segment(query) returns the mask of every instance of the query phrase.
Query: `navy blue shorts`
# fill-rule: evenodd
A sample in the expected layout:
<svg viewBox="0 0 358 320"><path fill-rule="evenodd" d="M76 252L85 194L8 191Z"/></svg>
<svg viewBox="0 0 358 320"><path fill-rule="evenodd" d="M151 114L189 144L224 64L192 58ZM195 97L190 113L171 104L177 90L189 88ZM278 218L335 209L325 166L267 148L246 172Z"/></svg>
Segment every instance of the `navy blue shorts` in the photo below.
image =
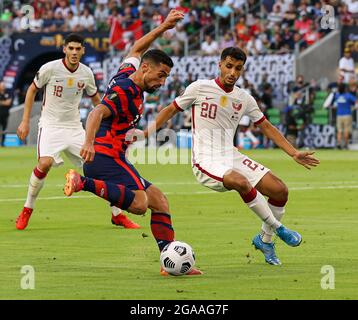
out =
<svg viewBox="0 0 358 320"><path fill-rule="evenodd" d="M83 169L84 175L90 178L123 185L131 190L145 190L152 184L140 176L140 175L133 165L126 160L125 155L123 157L114 159L108 156L96 153L93 162L84 164Z"/></svg>

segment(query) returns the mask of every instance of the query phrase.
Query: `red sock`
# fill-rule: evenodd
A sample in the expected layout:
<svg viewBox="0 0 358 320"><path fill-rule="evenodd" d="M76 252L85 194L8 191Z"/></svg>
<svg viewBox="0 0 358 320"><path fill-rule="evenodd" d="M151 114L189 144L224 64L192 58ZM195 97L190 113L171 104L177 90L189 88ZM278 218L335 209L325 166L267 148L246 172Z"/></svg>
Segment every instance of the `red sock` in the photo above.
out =
<svg viewBox="0 0 358 320"><path fill-rule="evenodd" d="M152 210L151 217L151 230L154 237L158 245L160 251L162 251L165 246L169 243L173 241L174 241L174 230L172 226L170 213L169 215L168 213L154 212Z"/></svg>

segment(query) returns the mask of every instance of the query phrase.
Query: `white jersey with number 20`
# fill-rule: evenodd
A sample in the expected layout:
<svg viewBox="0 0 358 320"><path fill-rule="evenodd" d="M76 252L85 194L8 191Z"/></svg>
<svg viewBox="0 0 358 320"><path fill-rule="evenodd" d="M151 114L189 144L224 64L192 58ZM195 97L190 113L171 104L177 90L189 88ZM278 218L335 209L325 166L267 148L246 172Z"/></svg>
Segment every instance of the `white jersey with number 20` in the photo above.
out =
<svg viewBox="0 0 358 320"><path fill-rule="evenodd" d="M220 82L218 78L214 80L199 80L194 82L186 88L185 92L174 100L175 107L181 111L191 108L192 112L192 154L193 172L199 182L205 186L217 191L227 191L223 183L225 174L232 170L236 170L247 178L250 183L255 186L269 170L265 167L255 161L240 153L234 145L234 141L235 133L240 121L243 116L248 116L253 123L258 124L265 120L265 117L259 108L254 98L246 91L235 86L231 91L226 90Z"/></svg>

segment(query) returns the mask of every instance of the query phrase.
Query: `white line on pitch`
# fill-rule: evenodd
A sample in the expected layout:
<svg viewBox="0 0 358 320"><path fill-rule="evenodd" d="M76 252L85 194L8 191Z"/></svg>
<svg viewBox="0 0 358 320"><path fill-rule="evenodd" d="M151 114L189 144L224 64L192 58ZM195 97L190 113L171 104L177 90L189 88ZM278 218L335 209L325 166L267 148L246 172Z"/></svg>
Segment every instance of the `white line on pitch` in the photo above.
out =
<svg viewBox="0 0 358 320"><path fill-rule="evenodd" d="M290 189L294 188L296 187L290 187L290 184L295 185L307 185L308 188L316 188L312 185L316 184L323 185L327 184L331 185L332 189L336 187L336 185L342 185L337 187L349 186L350 183L357 183L357 180L346 180L344 181L334 181L312 182L287 182L287 181L284 183L288 184ZM175 185L197 185L199 184L195 181L191 181L187 182L151 182L155 185L168 185L166 186ZM27 188L29 184L2 184L1 186L0 184L0 189L11 188ZM45 185L47 188L56 187L62 187L65 185L63 184L47 184Z"/></svg>
<svg viewBox="0 0 358 320"><path fill-rule="evenodd" d="M289 188L290 191L299 191L314 190L321 189L319 190L352 189L357 189L358 185L347 185L345 186L338 186L316 187L297 187ZM93 198L96 196L92 195L87 195L89 196L73 196L69 198L69 197L62 196L40 197L39 196L38 200L52 200L75 199L84 199ZM182 195L203 194L214 194L218 192L212 191L194 191L192 192L163 192L167 195ZM12 199L0 199L0 202L13 202L24 201L27 199L23 198L14 198Z"/></svg>

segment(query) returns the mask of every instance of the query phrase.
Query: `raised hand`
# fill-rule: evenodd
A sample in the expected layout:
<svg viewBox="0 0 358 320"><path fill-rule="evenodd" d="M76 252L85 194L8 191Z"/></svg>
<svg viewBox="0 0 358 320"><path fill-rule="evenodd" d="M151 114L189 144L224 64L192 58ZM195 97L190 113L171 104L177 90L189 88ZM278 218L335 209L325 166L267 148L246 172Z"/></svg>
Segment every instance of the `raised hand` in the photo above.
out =
<svg viewBox="0 0 358 320"><path fill-rule="evenodd" d="M177 23L177 22L181 21L184 17L184 13L183 12L178 10L172 9L169 13L164 22L163 21L163 25L167 28L165 29L171 29L175 27Z"/></svg>

